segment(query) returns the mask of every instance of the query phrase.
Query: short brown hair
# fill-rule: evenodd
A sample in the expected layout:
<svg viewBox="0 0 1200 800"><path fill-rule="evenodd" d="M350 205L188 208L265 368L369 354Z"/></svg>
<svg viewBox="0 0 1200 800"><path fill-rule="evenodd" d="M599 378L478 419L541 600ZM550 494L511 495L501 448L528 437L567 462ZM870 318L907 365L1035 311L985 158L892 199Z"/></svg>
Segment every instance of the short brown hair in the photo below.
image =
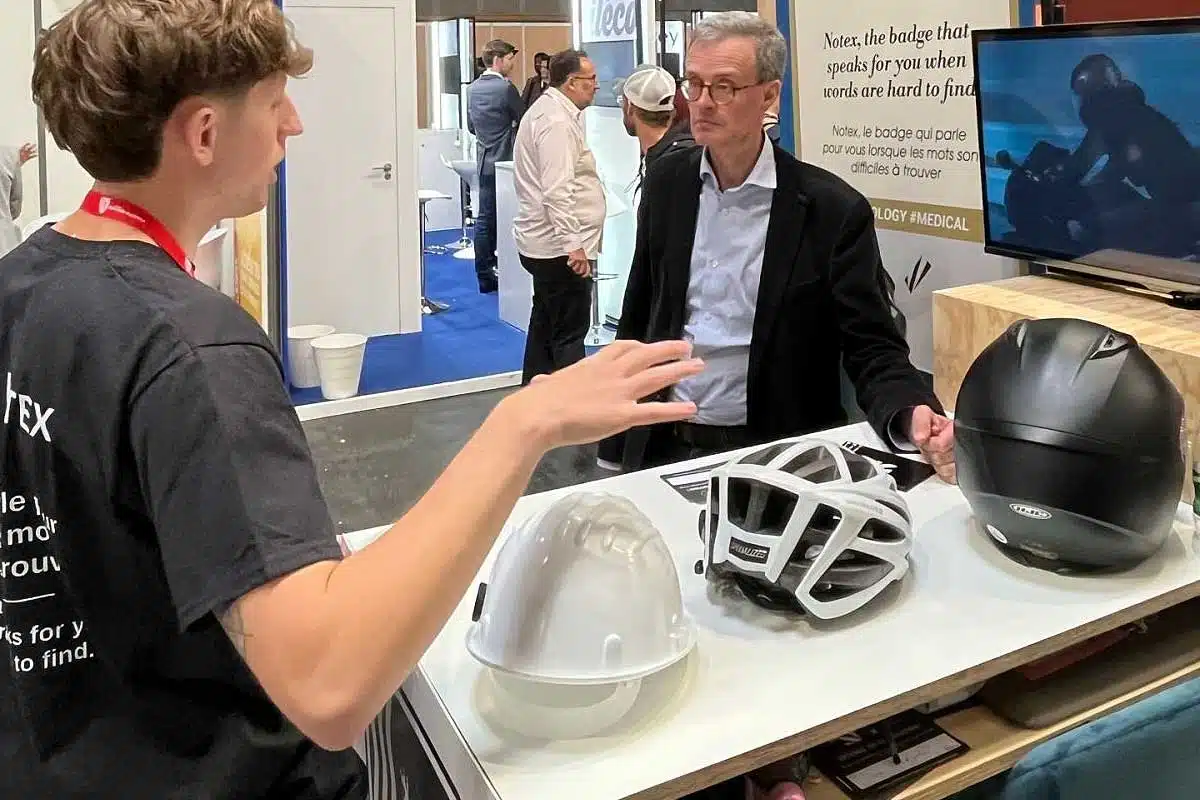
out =
<svg viewBox="0 0 1200 800"><path fill-rule="evenodd" d="M549 83L552 87L561 88L571 76L581 71L583 59L588 58L587 51L569 48L558 52L551 57L549 65Z"/></svg>
<svg viewBox="0 0 1200 800"><path fill-rule="evenodd" d="M504 40L499 39L495 39L488 42L485 46L482 58L486 68L493 67L496 60L517 52L517 48L512 44Z"/></svg>
<svg viewBox="0 0 1200 800"><path fill-rule="evenodd" d="M159 166L164 125L181 101L200 95L235 97L280 71L294 77L304 74L312 67L312 51L296 42L292 27L272 0L84 0L47 30L36 44L32 84L33 100L42 110L49 130L58 146L71 152L94 180L123 183L150 177Z"/></svg>
<svg viewBox="0 0 1200 800"><path fill-rule="evenodd" d="M661 111L648 111L637 106L631 104L633 113L646 124L657 129L662 129L669 128L672 122L674 114L673 110Z"/></svg>

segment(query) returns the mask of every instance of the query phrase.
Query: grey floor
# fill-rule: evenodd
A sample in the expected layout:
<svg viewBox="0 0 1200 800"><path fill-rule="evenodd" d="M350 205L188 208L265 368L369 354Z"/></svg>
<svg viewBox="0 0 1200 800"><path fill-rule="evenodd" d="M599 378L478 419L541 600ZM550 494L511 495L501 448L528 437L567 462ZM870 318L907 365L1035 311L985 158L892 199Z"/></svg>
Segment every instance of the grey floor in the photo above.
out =
<svg viewBox="0 0 1200 800"><path fill-rule="evenodd" d="M498 390L309 421L304 425L320 475L322 487L340 533L392 523L418 500L508 390ZM537 492L580 483L606 474L595 466L595 446L554 450L542 460L526 491Z"/></svg>
<svg viewBox="0 0 1200 800"><path fill-rule="evenodd" d="M340 533L392 523L419 499L499 401L513 389L508 389L460 396L309 421L303 424L320 473L322 487ZM595 466L595 446L565 448L548 453L535 472L526 492L538 492L572 485L612 474ZM848 399L846 405L851 421L862 419L862 412ZM843 373L842 397L853 398L853 389ZM925 376L932 389L932 376Z"/></svg>

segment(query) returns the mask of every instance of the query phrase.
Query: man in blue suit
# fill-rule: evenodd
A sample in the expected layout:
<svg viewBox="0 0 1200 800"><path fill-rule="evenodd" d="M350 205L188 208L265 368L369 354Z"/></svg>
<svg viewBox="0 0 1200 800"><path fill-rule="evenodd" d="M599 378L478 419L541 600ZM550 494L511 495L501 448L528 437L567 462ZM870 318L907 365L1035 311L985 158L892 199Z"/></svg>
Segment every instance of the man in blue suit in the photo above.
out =
<svg viewBox="0 0 1200 800"><path fill-rule="evenodd" d="M477 162L479 174L479 205L476 215L474 250L476 271L480 293L494 293L498 289L496 246L496 205L495 162L511 160L517 126L524 109L519 93L508 77L515 65L517 50L511 43L501 40L492 40L486 45L482 56L486 69L470 86L468 92L467 122L469 131L477 137Z"/></svg>

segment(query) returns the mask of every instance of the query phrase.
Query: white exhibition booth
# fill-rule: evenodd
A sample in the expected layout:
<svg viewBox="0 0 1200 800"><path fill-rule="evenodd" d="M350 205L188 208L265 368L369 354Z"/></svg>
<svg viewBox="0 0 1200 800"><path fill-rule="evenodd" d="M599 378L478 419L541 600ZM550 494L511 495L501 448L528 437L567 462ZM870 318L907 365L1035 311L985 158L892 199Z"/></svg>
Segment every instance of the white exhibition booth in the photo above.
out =
<svg viewBox="0 0 1200 800"><path fill-rule="evenodd" d="M414 5L406 0L379 0L368 5L350 0L289 0L283 3L300 39L318 53L316 69L288 87L306 127L303 135L290 139L277 204L255 221L225 221L209 237L199 258L207 282L236 299L279 339L286 363L288 327L321 326L369 338L361 394L396 394L337 410L369 407L515 384L532 295L530 278L521 267L512 241L511 218L515 205L509 169L501 167L498 182L498 245L500 289L491 313L495 324L483 335L498 339L497 325L509 330L505 364L490 365L488 353L476 354L468 380L446 381L435 376L417 383L436 390L401 396L389 391L387 370L392 370L396 389L413 388L412 373L439 361L439 348L413 347L406 339L457 327L462 339L438 346L457 353L473 349L467 333L475 326L450 313L436 323L423 305L423 264L430 279L472 280L473 248L454 247L473 232L466 225L471 205L470 190L450 164L474 162L474 140L464 129L466 87L473 75L476 23L467 19L428 23L423 86L415 85L418 28ZM574 6L573 44L588 51L599 72L598 102L584 114L585 128L609 200L599 269L597 322L616 327L634 245L638 144L625 132L612 83L653 56L657 31L654 0L583 0ZM36 15L43 27L53 23L71 2L14 2L0 31L0 57L11 80L0 85L0 144L42 140L41 158L25 167L26 203L19 223L23 228L38 217L71 212L90 186L91 178L43 132L28 93ZM418 105L425 96L430 128L418 129ZM423 223L434 243L425 248L417 235ZM387 349L393 361L382 367L371 360ZM310 393L296 402L318 402L321 395ZM461 311L467 302L451 303L448 308Z"/></svg>
<svg viewBox="0 0 1200 800"><path fill-rule="evenodd" d="M465 317L464 306L477 302L472 269L473 248L457 249L457 243L473 233L465 224L473 189L452 166L474 161L474 140L464 129L466 87L473 75L475 33L472 20L431 21L424 42L425 86L414 86L416 48L388 47L387 42L416 41L417 25L411 6L383 2L374 8L350 7L342 0L297 0L286 4L301 39L320 52L319 69L294 84L293 95L305 122L305 134L289 143L286 182L286 325L323 326L369 336L366 371L376 375L363 391L396 396L353 404L356 409L515 384L532 298L531 280L520 264L511 233L516 204L509 163L499 166L497 184L498 311L491 318L510 332L507 347L489 370L486 343L477 354L471 379L437 383L439 352L450 360L474 346L466 331L478 328L481 343L505 336L486 320ZM634 246L638 141L626 133L612 85L655 52L654 0L583 0L577 6L572 37L595 61L601 85L596 104L585 113L585 130L607 193L608 213L599 265L597 328L608 322L607 336L591 337L589 345L610 340L619 314ZM395 392L378 388L384 340L393 354ZM455 303L422 302L427 283L464 292ZM430 127L417 129L417 104L423 92ZM404 395L421 371L433 377L420 381L421 393ZM414 333L429 340L419 348L403 340ZM452 345L438 337L460 336ZM414 232L425 232L424 248Z"/></svg>

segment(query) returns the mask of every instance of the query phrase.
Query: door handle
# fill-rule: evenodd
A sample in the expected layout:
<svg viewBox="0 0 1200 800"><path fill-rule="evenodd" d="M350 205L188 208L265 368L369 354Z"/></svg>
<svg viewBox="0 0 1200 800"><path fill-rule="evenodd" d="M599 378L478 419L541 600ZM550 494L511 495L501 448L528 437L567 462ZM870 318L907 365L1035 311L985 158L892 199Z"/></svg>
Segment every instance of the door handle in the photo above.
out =
<svg viewBox="0 0 1200 800"><path fill-rule="evenodd" d="M382 165L372 168L372 174L377 175L381 173L384 180L391 180L393 167L392 163L389 162Z"/></svg>

